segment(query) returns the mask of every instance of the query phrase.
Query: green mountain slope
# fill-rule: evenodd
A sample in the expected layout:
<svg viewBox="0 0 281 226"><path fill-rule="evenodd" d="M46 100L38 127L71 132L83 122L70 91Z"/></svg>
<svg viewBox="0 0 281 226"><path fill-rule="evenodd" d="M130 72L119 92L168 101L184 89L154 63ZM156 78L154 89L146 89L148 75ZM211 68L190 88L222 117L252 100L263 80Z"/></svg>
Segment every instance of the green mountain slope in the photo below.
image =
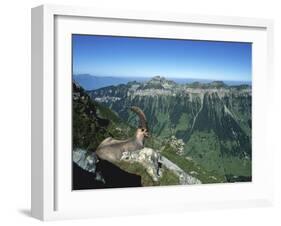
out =
<svg viewBox="0 0 281 226"><path fill-rule="evenodd" d="M206 84L196 83L180 85L160 77L156 77L145 83L131 82L125 85L111 86L88 92L92 99L109 108L121 118L133 126L137 125L136 119L133 114L127 111L130 106L135 105L143 109L147 117L149 126L153 136L160 140L164 140L173 136L184 141L184 156L191 158L211 173L221 175L228 181L243 180L251 180L251 87L247 85L233 86L229 86L219 81Z"/></svg>
<svg viewBox="0 0 281 226"><path fill-rule="evenodd" d="M125 123L115 114L110 110L97 102L93 101L85 91L80 86L73 82L73 116L72 120L73 124L73 148L80 148L85 149L91 151L95 151L100 142L106 138L110 136L114 137L118 139L122 139L132 135L134 132L130 126Z"/></svg>
<svg viewBox="0 0 281 226"><path fill-rule="evenodd" d="M105 138L110 137L117 139L125 139L134 135L136 128L129 125L107 107L91 99L90 97L84 89L74 82L73 85L73 99L72 103L73 121L73 148L77 161L73 163L73 183L74 189L104 188L109 187L126 187L126 179L130 179L127 184L129 186L138 186L138 182L143 186L171 185L175 185L179 184L179 176L173 171L168 169L163 166L161 170L162 175L158 181L154 181L148 173L145 167L138 163L131 163L123 161L114 163L114 164L100 160L95 167L95 168L100 170L101 174L105 177L106 184L102 184L101 180L95 182L95 176L90 174L78 165L87 165L87 156L93 159L92 155L98 146ZM148 146L154 148L159 148L167 144L162 144L162 141L152 136L147 141L145 146ZM174 151L170 156L177 155ZM81 159L82 154L86 156ZM114 178L117 174L119 178ZM140 181L137 179L140 177Z"/></svg>

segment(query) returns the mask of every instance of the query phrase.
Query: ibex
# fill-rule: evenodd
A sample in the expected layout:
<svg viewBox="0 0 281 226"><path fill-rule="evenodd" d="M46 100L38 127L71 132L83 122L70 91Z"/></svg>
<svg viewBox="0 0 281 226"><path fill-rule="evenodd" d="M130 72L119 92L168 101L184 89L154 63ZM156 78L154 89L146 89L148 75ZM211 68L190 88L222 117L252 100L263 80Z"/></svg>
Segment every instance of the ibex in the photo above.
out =
<svg viewBox="0 0 281 226"><path fill-rule="evenodd" d="M145 115L141 109L137 107L134 106L130 109L139 116L139 128L137 129L134 137L124 140L117 140L111 137L107 138L101 142L96 151L97 156L102 160L106 160L112 162L120 161L124 152L130 153L141 149L144 147L144 139L149 136L148 135L148 130L147 121Z"/></svg>

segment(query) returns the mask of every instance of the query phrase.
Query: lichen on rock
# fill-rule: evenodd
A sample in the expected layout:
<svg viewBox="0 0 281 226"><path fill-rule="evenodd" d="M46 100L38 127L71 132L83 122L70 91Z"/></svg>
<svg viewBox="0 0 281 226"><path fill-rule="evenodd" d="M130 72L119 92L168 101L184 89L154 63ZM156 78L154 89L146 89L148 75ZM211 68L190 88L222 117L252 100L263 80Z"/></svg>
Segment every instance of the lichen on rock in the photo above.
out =
<svg viewBox="0 0 281 226"><path fill-rule="evenodd" d="M154 182L155 181L159 181L159 179L161 176L160 162L161 155L156 151L150 148L143 148L143 149L136 151L129 153L131 152L124 152L122 158L121 156L121 161L126 161L132 163L136 162L141 164L146 170L146 172L150 175Z"/></svg>

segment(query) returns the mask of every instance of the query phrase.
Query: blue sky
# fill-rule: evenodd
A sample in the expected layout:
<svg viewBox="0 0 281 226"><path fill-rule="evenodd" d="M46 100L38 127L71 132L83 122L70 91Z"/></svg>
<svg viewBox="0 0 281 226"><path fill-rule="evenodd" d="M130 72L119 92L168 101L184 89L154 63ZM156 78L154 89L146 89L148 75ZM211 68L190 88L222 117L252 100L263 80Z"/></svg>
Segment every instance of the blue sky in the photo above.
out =
<svg viewBox="0 0 281 226"><path fill-rule="evenodd" d="M189 40L162 39L148 38L119 37L113 36L78 35L72 35L73 53L73 74L89 74L99 76L134 77L152 77L158 75L170 78L190 78L216 80L251 81L252 68L252 43L224 42Z"/></svg>

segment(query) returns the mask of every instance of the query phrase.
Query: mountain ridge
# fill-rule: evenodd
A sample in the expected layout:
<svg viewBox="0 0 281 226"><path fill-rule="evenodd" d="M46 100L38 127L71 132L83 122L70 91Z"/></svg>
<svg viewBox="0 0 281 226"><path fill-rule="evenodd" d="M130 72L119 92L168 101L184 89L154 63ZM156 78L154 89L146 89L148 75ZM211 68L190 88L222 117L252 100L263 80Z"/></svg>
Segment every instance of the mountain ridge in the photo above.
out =
<svg viewBox="0 0 281 226"><path fill-rule="evenodd" d="M109 86L114 85L126 84L132 82L142 82L151 80L157 77L164 78L166 78L162 76L146 77L130 77L122 76L97 76L89 74L74 74L73 76L73 80L74 80L80 84L85 90L94 90L105 87ZM165 80L169 80L178 84L193 84L193 86L196 86L196 84L204 84L212 82L212 80L199 79L189 78L169 78ZM225 84L230 85L250 85L252 84L248 81L223 81ZM216 80L219 81L221 80Z"/></svg>

